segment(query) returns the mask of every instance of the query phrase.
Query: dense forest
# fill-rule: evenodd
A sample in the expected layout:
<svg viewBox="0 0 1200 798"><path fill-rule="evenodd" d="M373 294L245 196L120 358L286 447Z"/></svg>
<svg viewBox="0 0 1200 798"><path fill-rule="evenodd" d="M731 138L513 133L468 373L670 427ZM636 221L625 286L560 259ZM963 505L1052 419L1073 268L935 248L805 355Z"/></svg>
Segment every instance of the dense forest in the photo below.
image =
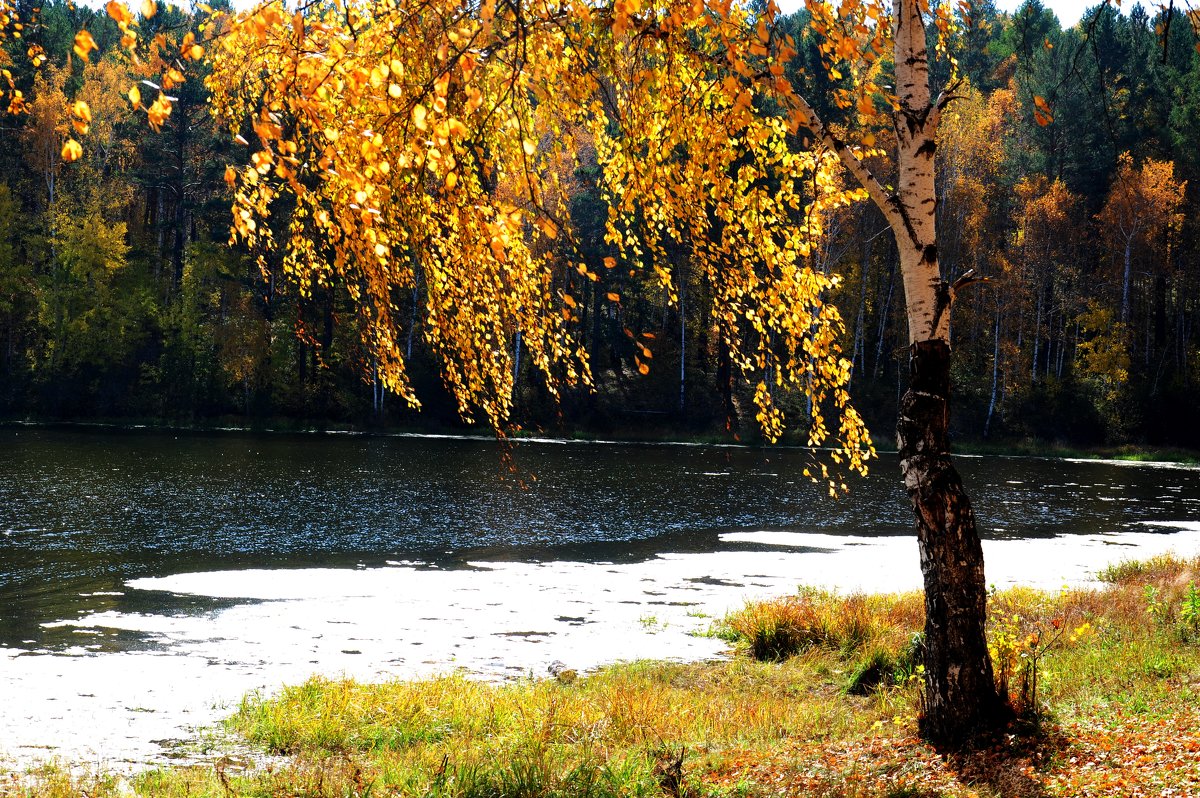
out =
<svg viewBox="0 0 1200 798"><path fill-rule="evenodd" d="M119 419L203 423L452 427L460 423L421 331L419 280L400 336L423 410L419 415L384 390L344 285L316 285L302 295L280 267L229 245L230 201L224 169L247 154L210 116L200 69L176 76L174 110L157 129L134 116L125 92L132 79L150 78L119 52L120 30L104 13L57 0L23 10L24 34L5 43L8 70L25 110L4 117L0 137L0 418ZM1200 446L1191 408L1200 400L1200 342L1193 328L1200 315L1200 52L1187 22L1099 5L1067 31L1035 0L1009 15L982 1L961 17L953 51L965 80L943 121L939 147L941 262L949 278L974 270L983 277L960 302L954 320L958 434L969 438L1040 439L1084 445L1132 442ZM582 302L572 322L592 361L595 391L574 390L554 403L516 336L517 421L527 428L612 435L681 434L757 435L751 392L721 338L708 286L681 255L669 293L652 275L606 268L591 282L564 267L561 280ZM830 300L841 309L855 401L878 437L888 440L905 374L906 323L894 241L879 212L863 201L828 218L814 266L843 278ZM585 152L584 167L571 176L571 210L589 259L599 263L614 254L603 238L607 208ZM820 56L802 12L787 20L802 45L788 77L822 104L823 118L853 127L855 108L837 108ZM89 145L77 161L62 161L77 99L90 109ZM200 20L166 8L143 22L143 32L198 25ZM83 27L91 32L99 50L89 60L71 56L73 36ZM807 408L796 398L787 410L800 431Z"/></svg>

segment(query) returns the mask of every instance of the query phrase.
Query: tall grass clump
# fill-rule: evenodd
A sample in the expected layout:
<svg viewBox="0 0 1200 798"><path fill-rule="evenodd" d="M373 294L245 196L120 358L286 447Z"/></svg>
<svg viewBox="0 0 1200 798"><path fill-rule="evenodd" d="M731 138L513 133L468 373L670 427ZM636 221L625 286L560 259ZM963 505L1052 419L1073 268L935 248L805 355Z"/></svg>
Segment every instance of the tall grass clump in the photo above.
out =
<svg viewBox="0 0 1200 798"><path fill-rule="evenodd" d="M726 617L721 626L722 636L740 646L754 659L762 661L780 661L810 649L819 648L850 655L871 644L900 651L919 630L923 622L923 601L917 593L888 596L873 596L858 594L842 596L832 592L803 588L797 595L752 603Z"/></svg>
<svg viewBox="0 0 1200 798"><path fill-rule="evenodd" d="M1109 565L1097 572L1096 576L1102 582L1118 586L1135 584L1164 583L1176 583L1193 579L1200 568L1200 558L1184 559L1172 553L1167 553L1142 560L1125 560Z"/></svg>
<svg viewBox="0 0 1200 798"><path fill-rule="evenodd" d="M807 652L818 658L832 659L827 668L843 676L843 689L853 695L869 695L882 685L906 683L918 667L924 612L923 598L917 593L894 595L847 595L803 587L798 594L765 601L747 603L745 607L728 615L717 627L717 633L750 658L764 662L781 662Z"/></svg>

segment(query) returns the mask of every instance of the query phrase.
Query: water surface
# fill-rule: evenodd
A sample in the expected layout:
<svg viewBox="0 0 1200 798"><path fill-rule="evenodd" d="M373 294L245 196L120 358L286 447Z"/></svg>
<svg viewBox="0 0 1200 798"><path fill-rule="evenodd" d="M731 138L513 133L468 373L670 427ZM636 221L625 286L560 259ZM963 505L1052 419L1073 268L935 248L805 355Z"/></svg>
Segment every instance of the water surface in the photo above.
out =
<svg viewBox="0 0 1200 798"><path fill-rule="evenodd" d="M911 534L895 456L884 455L866 479L851 479L851 495L835 501L800 475L813 456L801 450L706 446L524 442L514 446L511 464L495 441L417 437L73 430L0 427L0 645L54 650L78 641L50 622L101 611L188 613L216 611L229 603L219 599L123 589L130 578L245 568L378 566L390 561L418 561L426 567L456 567L473 560L536 562L551 560L635 562L663 553L763 550L762 544L721 534L761 530L874 537ZM985 539L1018 539L1145 530L1144 522L1172 522L1200 518L1200 469L1029 458L959 458ZM137 640L119 638L106 646L135 645Z"/></svg>

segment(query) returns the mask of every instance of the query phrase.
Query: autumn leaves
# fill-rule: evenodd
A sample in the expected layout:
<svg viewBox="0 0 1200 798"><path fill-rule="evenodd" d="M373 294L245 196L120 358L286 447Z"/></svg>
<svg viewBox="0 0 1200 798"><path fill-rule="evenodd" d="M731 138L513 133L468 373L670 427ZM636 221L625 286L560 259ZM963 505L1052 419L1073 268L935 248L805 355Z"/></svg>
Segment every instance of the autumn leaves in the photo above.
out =
<svg viewBox="0 0 1200 798"><path fill-rule="evenodd" d="M842 321L820 297L837 279L813 269L805 261L828 213L859 197L841 186L830 158L790 150L791 119L761 117L752 107L755 92L747 74L782 72L765 45L770 35L744 11L677 2L646 10L626 3L603 10L584 3L471 4L432 0L416 10L406 3L332 8L288 16L272 5L230 23L208 80L213 110L248 147L247 164L225 173L235 193L234 238L264 258L278 257L302 289L315 282L343 285L355 297L387 387L415 403L396 336L396 295L423 286L422 326L462 412L504 427L511 407L514 343L518 334L552 394L567 385L590 382L590 365L574 334L582 309L572 287L615 265L651 275L678 302L682 269L699 270L719 295L714 321L746 374L760 384L760 418L772 438L782 431L783 417L773 398L781 389L798 390L813 400L812 441L848 440L849 460L860 466L871 445L856 414L848 413L848 367L834 343ZM606 236L612 255L592 264L574 242L571 181L583 158L595 158L610 211ZM820 413L830 399L844 419L836 434L827 428ZM291 207L286 230L279 225L278 207ZM610 290L605 297L620 314L620 293Z"/></svg>
<svg viewBox="0 0 1200 798"><path fill-rule="evenodd" d="M105 6L136 80L121 90L122 100L157 130L172 115L175 88L202 72L188 66L214 50L205 67L210 109L244 150L224 173L233 197L232 238L265 265L281 267L305 296L316 286L336 286L351 296L384 385L416 404L398 337L400 296L421 295L420 325L463 416L479 415L500 429L509 422L517 338L553 396L566 386L591 383L590 364L577 335L586 313L605 313L621 326L623 288L610 280L586 310L582 298L606 271L659 285L672 302L686 302L687 275L701 275L713 299L712 326L755 391L759 419L771 439L783 432L782 393L804 397L813 444L838 442L855 468L871 453L863 423L848 405L849 365L835 345L843 323L825 297L838 282L811 258L830 215L863 195L840 182L836 158L800 150L794 137L804 121L785 99L792 88L783 71L796 43L778 36L771 20L729 3L624 0L615 4L433 0L335 4L292 12L275 2L232 17L215 11L194 33L165 23L171 12L145 0L137 13L119 0ZM595 187L609 206L602 253L586 252L577 240L572 204L579 191L576 174L585 161L596 166ZM92 112L81 99L71 109L72 132L61 145L62 161L79 160L88 141ZM83 29L73 42L76 58L94 60L99 36ZM649 370L648 346L631 338L636 371ZM839 426L825 423L830 408L842 419Z"/></svg>
<svg viewBox="0 0 1200 798"><path fill-rule="evenodd" d="M127 5L119 0L109 0L105 8L108 15L117 25L121 34L120 46L134 64L140 64L145 70L161 75L159 84L145 78L140 83L156 92L155 99L148 105L143 104L142 90L137 83L128 88L126 96L132 108L145 113L148 124L158 131L170 115L174 99L166 93L174 86L183 83L185 79L184 61L198 61L204 57L204 49L196 40L196 33L189 31L178 41L173 41L167 32L157 32L146 46L141 46L141 38L138 33L139 23ZM72 49L76 56L86 62L98 46L91 32L84 28L75 35ZM73 122L77 135L86 136L90 114L86 106L76 102ZM61 157L66 162L73 162L83 155L82 145L74 138L68 138L62 146ZM155 0L142 0L140 11L142 23L155 17L158 9ZM35 67L44 59L44 55L29 53ZM202 26L202 30L219 18L220 14L214 14L211 20Z"/></svg>

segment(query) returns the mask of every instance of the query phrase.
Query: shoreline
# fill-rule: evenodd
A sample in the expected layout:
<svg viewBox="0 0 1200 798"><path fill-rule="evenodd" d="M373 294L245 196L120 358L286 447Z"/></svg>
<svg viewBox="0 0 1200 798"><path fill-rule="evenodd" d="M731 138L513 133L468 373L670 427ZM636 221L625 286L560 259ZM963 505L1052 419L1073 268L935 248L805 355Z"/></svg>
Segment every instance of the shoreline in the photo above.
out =
<svg viewBox="0 0 1200 798"><path fill-rule="evenodd" d="M131 580L122 589L221 598L233 606L183 617L110 611L57 622L80 636L79 645L60 653L5 649L4 693L17 698L0 708L0 726L9 732L1 759L25 768L50 759L137 770L163 765L181 750L177 743L218 722L249 692L269 694L318 674L351 677L364 681L424 678L465 669L472 677L495 682L544 673L556 660L581 673L622 660L703 661L721 656L727 644L704 634L714 620L750 601L792 594L800 584L831 588L843 593L891 594L920 588L916 546L912 537L863 538L784 532L741 532L722 535L724 543L756 545L758 550L684 554L665 552L640 563L476 562L471 570L445 571L397 561L387 567L218 571ZM1115 562L1173 551L1186 557L1200 552L1200 523L1182 521L1135 532L1041 539L984 541L990 583L998 586L1027 585L1047 590L1094 585L1096 571ZM139 639L136 648L104 652L106 641ZM179 690L180 685L203 685L199 691Z"/></svg>
<svg viewBox="0 0 1200 798"><path fill-rule="evenodd" d="M209 434L230 434L276 436L351 436L369 438L445 439L489 443L587 444L621 446L691 446L753 450L832 451L827 447L811 447L795 442L770 444L762 441L739 441L723 435L601 437L582 431L560 436L542 432L519 430L502 439L487 431L393 427L376 428L351 425L308 425L292 426L286 423L238 425L219 423L182 424L158 420L56 420L0 418L0 429L19 429L204 435ZM1200 450L1149 445L1077 446L1030 439L996 442L955 438L952 456L976 457L987 456L1106 463L1168 464L1200 467ZM882 438L876 448L879 454L895 455L894 442Z"/></svg>

